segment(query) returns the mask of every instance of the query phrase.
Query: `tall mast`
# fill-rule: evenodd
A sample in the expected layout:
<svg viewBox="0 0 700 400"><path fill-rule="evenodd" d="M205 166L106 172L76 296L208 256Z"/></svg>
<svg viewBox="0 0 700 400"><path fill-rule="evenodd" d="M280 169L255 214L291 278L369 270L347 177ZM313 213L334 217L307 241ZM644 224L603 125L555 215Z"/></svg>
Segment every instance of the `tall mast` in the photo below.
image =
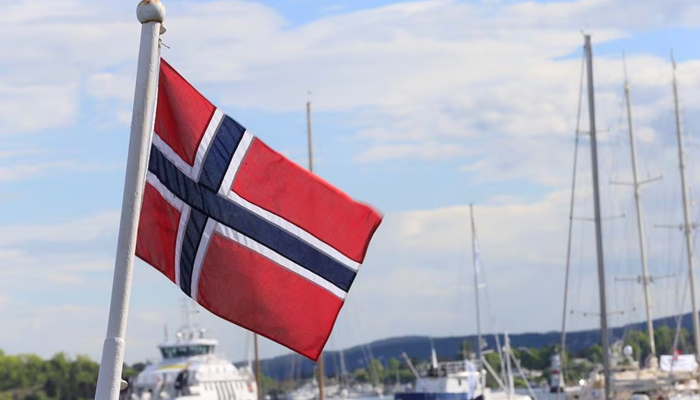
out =
<svg viewBox="0 0 700 400"><path fill-rule="evenodd" d="M592 52L590 34L585 34L585 47L587 60L588 100L588 106L590 125L590 141L592 165L593 195L594 193L594 212L596 236L596 242L600 305L601 332L603 353L603 359L605 383L605 400L611 400L610 367L609 346L607 312L606 293L606 285L604 263L601 218L601 211L599 187L598 163L594 93Z"/></svg>
<svg viewBox="0 0 700 400"><path fill-rule="evenodd" d="M633 130L629 83L627 77L626 61L623 56L625 79L624 89L625 94L630 145L633 176L633 183L638 229L638 233L642 271L641 282L643 286L647 323L647 330L650 346L650 352L652 356L656 356L653 321L651 310L651 304L649 290L649 286L651 279L648 273L647 264L647 257L645 243L640 193L640 188L641 184L638 180L638 176L636 152L636 148Z"/></svg>
<svg viewBox="0 0 700 400"><path fill-rule="evenodd" d="M306 106L307 128L308 153L309 171L313 173L313 159L312 136L311 111L311 102L307 100ZM317 362L319 395L318 400L324 400L324 374L325 376L323 361L323 351L322 351Z"/></svg>
<svg viewBox="0 0 700 400"><path fill-rule="evenodd" d="M479 283L478 279L479 265L479 258L477 245L475 224L474 220L473 205L470 204L471 231L472 235L472 250L474 273L474 285L475 293L476 315L477 337L476 353L477 360L481 361L481 347L482 339L481 335L480 318L479 293Z"/></svg>
<svg viewBox="0 0 700 400"><path fill-rule="evenodd" d="M514 383L511 366L511 354L512 354L510 346L510 341L507 332L505 332L505 343L504 352L506 369L507 385L507 399L511 399L514 395L515 391L514 390Z"/></svg>
<svg viewBox="0 0 700 400"><path fill-rule="evenodd" d="M696 286L694 269L693 248L693 243L691 235L694 225L690 222L689 203L689 196L686 184L685 171L685 158L683 148L682 126L680 119L675 61L671 53L671 59L673 67L673 87L676 129L678 145L679 163L681 183L683 196L684 223L683 228L685 235L689 274L691 301L692 309L694 338L696 354L700 354L700 325L697 306L696 295Z"/></svg>
<svg viewBox="0 0 700 400"><path fill-rule="evenodd" d="M343 348L339 350L340 362L340 383L341 387L347 387L346 376L347 375L345 361Z"/></svg>

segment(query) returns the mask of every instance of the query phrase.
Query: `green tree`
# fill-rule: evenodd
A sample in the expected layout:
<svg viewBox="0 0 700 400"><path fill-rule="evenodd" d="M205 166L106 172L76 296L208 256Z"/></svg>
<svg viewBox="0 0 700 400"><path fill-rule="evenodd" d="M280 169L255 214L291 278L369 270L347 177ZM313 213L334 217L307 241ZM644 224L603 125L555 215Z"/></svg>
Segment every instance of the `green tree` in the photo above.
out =
<svg viewBox="0 0 700 400"><path fill-rule="evenodd" d="M376 382L371 382L374 383L378 383L383 382L384 378L384 368L382 364L379 360L375 359L371 359L371 370L370 370L372 377L371 375L372 380L376 380Z"/></svg>
<svg viewBox="0 0 700 400"><path fill-rule="evenodd" d="M602 348L599 344L595 344L588 348L583 350L581 355L588 360L594 363L602 363L602 358L603 352Z"/></svg>
<svg viewBox="0 0 700 400"><path fill-rule="evenodd" d="M460 343L459 353L455 356L457 360L466 359L470 358L473 353L474 355L473 345L472 341L464 340Z"/></svg>
<svg viewBox="0 0 700 400"><path fill-rule="evenodd" d="M358 382L362 383L366 383L370 381L370 378L368 373L366 369L363 368L359 368L354 371L353 376L355 381Z"/></svg>
<svg viewBox="0 0 700 400"><path fill-rule="evenodd" d="M495 353L488 353L483 356L485 360L492 368L496 373L499 373L501 369L501 362L499 356ZM486 385L490 388L497 388L498 386L497 382L491 374L487 372L486 377Z"/></svg>
<svg viewBox="0 0 700 400"><path fill-rule="evenodd" d="M388 383L392 382L397 384L396 379L400 372L401 364L399 360L395 358L390 358L387 363L387 371L384 382L388 384Z"/></svg>

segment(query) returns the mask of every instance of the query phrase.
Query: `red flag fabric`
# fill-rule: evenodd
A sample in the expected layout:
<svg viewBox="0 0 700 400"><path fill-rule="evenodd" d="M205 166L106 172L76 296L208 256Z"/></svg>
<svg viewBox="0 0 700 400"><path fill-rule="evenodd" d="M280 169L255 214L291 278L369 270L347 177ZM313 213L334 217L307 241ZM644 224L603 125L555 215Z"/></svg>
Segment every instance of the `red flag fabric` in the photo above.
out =
<svg viewBox="0 0 700 400"><path fill-rule="evenodd" d="M329 337L336 319L364 258L371 239L383 217L371 207L356 201L317 176L300 167L270 148L205 98L165 61L161 60L154 134L139 225L136 255L161 272L203 307L220 317L275 341L313 360L317 360Z"/></svg>

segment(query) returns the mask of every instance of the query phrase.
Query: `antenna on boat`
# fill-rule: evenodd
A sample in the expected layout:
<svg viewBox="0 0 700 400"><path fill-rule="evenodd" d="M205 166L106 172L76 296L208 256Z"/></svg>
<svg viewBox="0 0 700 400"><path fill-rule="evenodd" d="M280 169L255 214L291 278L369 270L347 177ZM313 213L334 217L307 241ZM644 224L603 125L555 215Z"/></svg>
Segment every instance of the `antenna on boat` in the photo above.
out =
<svg viewBox="0 0 700 400"><path fill-rule="evenodd" d="M181 325L184 326L189 326L190 324L190 313L187 299L183 298L181 301Z"/></svg>
<svg viewBox="0 0 700 400"><path fill-rule="evenodd" d="M589 129L590 139L594 205L597 262L599 287L600 306L601 333L603 353L603 362L605 382L605 400L611 400L611 379L607 313L606 288L603 248L601 216L601 209L599 187L597 140L595 113L594 86L593 79L593 59L590 34L584 34L587 65L588 110L590 125Z"/></svg>

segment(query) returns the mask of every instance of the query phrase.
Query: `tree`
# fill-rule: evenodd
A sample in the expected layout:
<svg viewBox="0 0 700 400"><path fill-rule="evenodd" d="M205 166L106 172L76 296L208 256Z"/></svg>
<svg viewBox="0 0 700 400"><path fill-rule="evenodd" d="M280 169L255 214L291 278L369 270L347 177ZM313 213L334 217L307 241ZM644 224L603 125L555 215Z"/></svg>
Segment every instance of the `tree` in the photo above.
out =
<svg viewBox="0 0 700 400"><path fill-rule="evenodd" d="M142 362L140 362L132 365L131 368L132 369L138 373L142 372L145 368L147 364Z"/></svg>
<svg viewBox="0 0 700 400"><path fill-rule="evenodd" d="M632 347L634 358L640 362L644 362L651 352L647 331L634 330L630 330L626 335L624 339L624 344ZM675 330L667 326L659 326L654 331L654 339L656 347L657 355L666 354L672 354L674 342L676 334ZM694 351L690 337L690 333L684 328L679 332L678 349L679 350L692 354Z"/></svg>
<svg viewBox="0 0 700 400"><path fill-rule="evenodd" d="M501 364L500 357L495 353L488 353L483 356L485 360L492 368L496 373L499 373L501 369ZM486 385L490 388L497 388L498 385L494 377L489 373L487 373L486 378Z"/></svg>
<svg viewBox="0 0 700 400"><path fill-rule="evenodd" d="M383 381L384 377L384 368L382 364L379 360L375 359L371 359L370 369L370 373L373 383L377 384ZM376 380L376 382L373 381Z"/></svg>
<svg viewBox="0 0 700 400"><path fill-rule="evenodd" d="M387 373L384 380L385 383L392 381L396 384L396 377L399 373L401 365L400 361L395 358L390 358L387 363Z"/></svg>
<svg viewBox="0 0 700 400"><path fill-rule="evenodd" d="M474 353L473 349L473 345L471 341L465 340L463 340L460 344L459 354L457 354L457 360L470 358L473 353Z"/></svg>
<svg viewBox="0 0 700 400"><path fill-rule="evenodd" d="M362 383L367 383L370 379L366 369L362 368L357 368L354 372L353 376L355 381Z"/></svg>
<svg viewBox="0 0 700 400"><path fill-rule="evenodd" d="M588 360L594 363L602 363L602 356L603 352L602 348L599 344L595 344L588 348L583 350L581 355Z"/></svg>

